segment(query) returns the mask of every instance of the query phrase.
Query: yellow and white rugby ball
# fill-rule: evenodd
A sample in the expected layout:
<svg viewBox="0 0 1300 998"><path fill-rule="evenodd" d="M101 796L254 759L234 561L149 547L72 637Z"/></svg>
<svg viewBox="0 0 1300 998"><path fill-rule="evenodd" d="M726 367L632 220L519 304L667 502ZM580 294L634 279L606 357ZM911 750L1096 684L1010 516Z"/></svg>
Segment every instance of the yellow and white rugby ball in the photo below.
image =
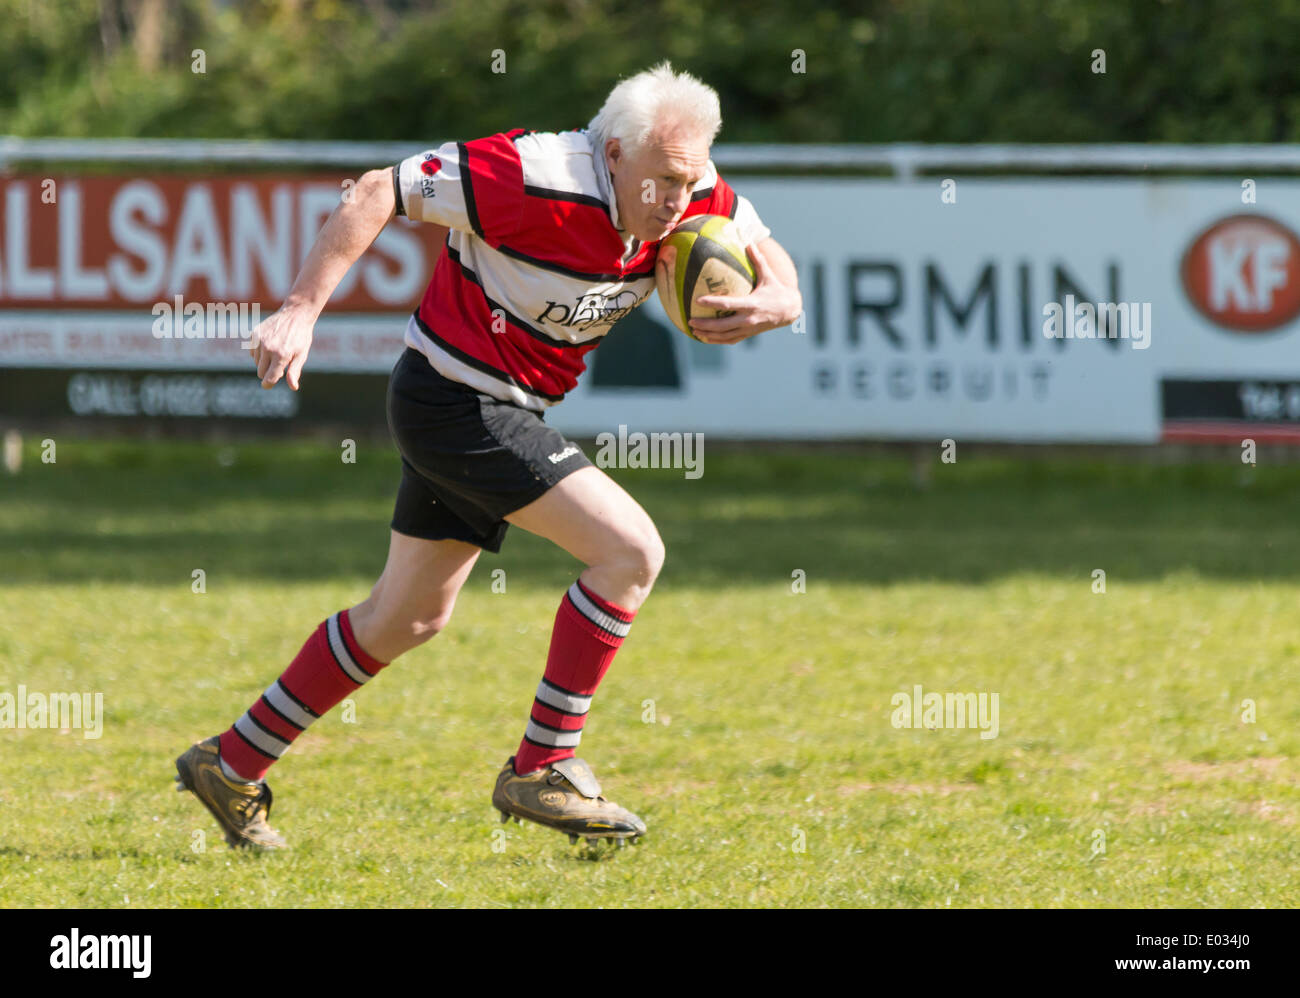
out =
<svg viewBox="0 0 1300 998"><path fill-rule="evenodd" d="M666 276L662 268L656 269L656 284L662 306L678 329L696 339L689 325L691 318L711 318L731 315L730 311L697 305L694 299L708 295L743 296L749 294L756 284L756 275L733 220L725 216L704 214L687 218L660 241L659 253L671 245L676 254L674 265Z"/></svg>

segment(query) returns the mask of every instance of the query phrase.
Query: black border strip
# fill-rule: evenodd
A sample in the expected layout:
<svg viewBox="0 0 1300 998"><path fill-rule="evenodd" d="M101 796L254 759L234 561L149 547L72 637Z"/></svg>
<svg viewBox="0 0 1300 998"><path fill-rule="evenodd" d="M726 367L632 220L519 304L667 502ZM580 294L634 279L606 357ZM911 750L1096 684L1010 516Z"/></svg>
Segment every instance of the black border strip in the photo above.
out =
<svg viewBox="0 0 1300 998"><path fill-rule="evenodd" d="M539 705L548 710L570 717L585 717L590 711L578 712L572 711L556 707L546 702L535 696L535 705ZM536 723L545 727L551 727L533 717L530 712L530 718Z"/></svg>
<svg viewBox="0 0 1300 998"><path fill-rule="evenodd" d="M280 679L276 679L276 684L285 695L313 718L318 719L322 716L315 711L288 689ZM326 633L325 637L328 642L328 634Z"/></svg>
<svg viewBox="0 0 1300 998"><path fill-rule="evenodd" d="M626 636L622 635L611 629L599 621L594 619L583 611L579 605L573 600L571 594L566 590L565 598L582 619L587 620L591 625L611 638L620 642L624 641ZM626 626L631 626L627 621L618 621ZM594 604L598 610L602 609L598 605Z"/></svg>
<svg viewBox="0 0 1300 998"><path fill-rule="evenodd" d="M400 187L400 164L397 164L392 167L393 177L393 184L396 208L395 206L395 212L397 216L406 216L403 200Z"/></svg>
<svg viewBox="0 0 1300 998"><path fill-rule="evenodd" d="M552 262L538 258L502 244L492 247L505 255L545 270L584 280L604 282L619 282L633 279L654 276L653 266L648 270L641 272L619 274L615 273L591 273L574 270Z"/></svg>
<svg viewBox="0 0 1300 998"><path fill-rule="evenodd" d="M465 203L468 220L475 234L481 238L485 238L480 222L473 190L468 159L468 150L464 142L458 142L460 179Z"/></svg>
<svg viewBox="0 0 1300 998"><path fill-rule="evenodd" d="M332 642L329 637L328 624L326 626L325 643L332 659L334 660L340 671L348 681L359 688L365 684L357 682L344 666L332 646Z"/></svg>
<svg viewBox="0 0 1300 998"><path fill-rule="evenodd" d="M264 750L254 744L236 728L232 726L231 730L250 748L259 754L273 762L279 761L278 757L270 755Z"/></svg>
<svg viewBox="0 0 1300 998"><path fill-rule="evenodd" d="M580 735L583 729L582 728L572 729L565 729L556 727L538 720L530 715L530 721L537 726L543 729L559 734L576 734ZM577 715L581 717L586 715Z"/></svg>
<svg viewBox="0 0 1300 998"><path fill-rule="evenodd" d="M261 722L249 711L244 715L260 730L270 738L277 742L282 743L287 751L292 742L270 730L266 725Z"/></svg>
<svg viewBox="0 0 1300 998"><path fill-rule="evenodd" d="M344 629L342 617L340 615L338 624L341 639L354 665L368 677L373 679L379 670L372 672L362 665L352 647L352 645L349 641L347 633Z"/></svg>
<svg viewBox="0 0 1300 998"><path fill-rule="evenodd" d="M593 694L585 694L565 689L544 676L541 683L566 696L579 697L589 697Z"/></svg>
<svg viewBox="0 0 1300 998"><path fill-rule="evenodd" d="M270 712L287 724L300 732L305 731L305 727L293 721L277 709L269 700L264 693L259 702L263 704Z"/></svg>
<svg viewBox="0 0 1300 998"><path fill-rule="evenodd" d="M596 207L608 213L609 207L608 203L593 196L578 193L546 188L524 184L524 194L544 199L568 202Z"/></svg>
<svg viewBox="0 0 1300 998"><path fill-rule="evenodd" d="M611 602L596 594L578 578L575 583L583 594L601 611L630 626L636 614L617 608L613 611L607 609L601 605L602 602L614 606ZM585 695L583 694L571 694L575 695Z"/></svg>

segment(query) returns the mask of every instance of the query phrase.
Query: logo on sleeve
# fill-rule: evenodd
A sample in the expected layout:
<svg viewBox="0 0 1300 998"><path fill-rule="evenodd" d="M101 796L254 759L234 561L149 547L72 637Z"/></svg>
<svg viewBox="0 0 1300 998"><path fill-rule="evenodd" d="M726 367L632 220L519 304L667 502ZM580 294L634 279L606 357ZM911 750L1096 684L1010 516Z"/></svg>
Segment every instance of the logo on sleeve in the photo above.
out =
<svg viewBox="0 0 1300 998"><path fill-rule="evenodd" d="M431 153L427 153L420 167L423 175L420 179L420 189L422 198L427 200L435 197L435 178L442 168L441 160Z"/></svg>

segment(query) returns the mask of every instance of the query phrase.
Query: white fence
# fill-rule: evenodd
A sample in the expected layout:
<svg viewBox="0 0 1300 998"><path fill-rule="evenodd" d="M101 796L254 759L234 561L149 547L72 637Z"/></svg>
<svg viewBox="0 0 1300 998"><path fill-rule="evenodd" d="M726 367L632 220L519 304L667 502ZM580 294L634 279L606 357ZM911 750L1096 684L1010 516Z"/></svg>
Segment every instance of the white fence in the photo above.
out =
<svg viewBox="0 0 1300 998"><path fill-rule="evenodd" d="M1300 145L1264 144L1209 145L1177 144L1051 145L1007 144L811 144L803 145L717 143L711 153L720 170L853 171L887 171L900 180L939 172L957 174L970 171L1013 171L1020 173L1078 171L1139 175L1151 171L1226 173L1300 173ZM376 142L274 140L130 139L24 138L0 135L0 171L16 161L76 161L85 159L126 163L210 163L343 167L369 163L387 164L443 142L442 138Z"/></svg>

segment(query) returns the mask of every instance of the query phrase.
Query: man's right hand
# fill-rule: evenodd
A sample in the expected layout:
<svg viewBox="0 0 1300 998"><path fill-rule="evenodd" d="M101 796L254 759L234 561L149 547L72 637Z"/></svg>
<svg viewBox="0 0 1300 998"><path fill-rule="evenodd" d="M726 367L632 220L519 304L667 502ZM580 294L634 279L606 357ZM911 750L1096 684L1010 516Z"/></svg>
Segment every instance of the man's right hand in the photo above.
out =
<svg viewBox="0 0 1300 998"><path fill-rule="evenodd" d="M252 332L252 353L263 388L272 388L283 376L292 390L298 390L301 372L311 345L315 318L310 314L286 305L258 324Z"/></svg>

